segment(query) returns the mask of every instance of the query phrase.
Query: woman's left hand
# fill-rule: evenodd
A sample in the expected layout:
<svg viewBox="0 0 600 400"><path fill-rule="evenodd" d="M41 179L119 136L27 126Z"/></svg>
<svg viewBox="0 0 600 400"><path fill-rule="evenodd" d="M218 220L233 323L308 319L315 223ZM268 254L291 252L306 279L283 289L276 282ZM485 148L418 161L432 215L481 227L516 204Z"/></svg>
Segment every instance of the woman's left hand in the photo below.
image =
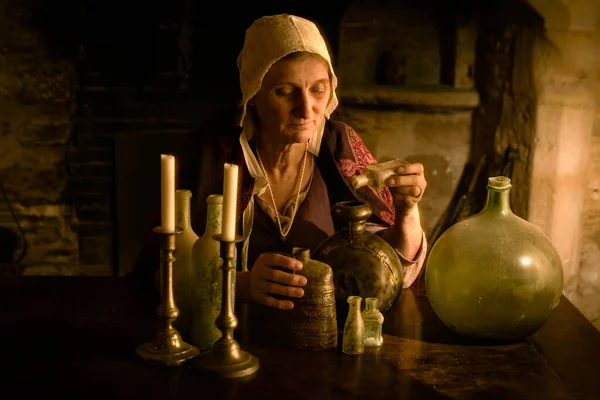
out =
<svg viewBox="0 0 600 400"><path fill-rule="evenodd" d="M395 208L397 215L405 216L411 213L415 208L423 195L427 185L424 174L424 168L422 164L418 163L407 164L397 167L395 171L397 175L390 176L386 182L392 194Z"/></svg>

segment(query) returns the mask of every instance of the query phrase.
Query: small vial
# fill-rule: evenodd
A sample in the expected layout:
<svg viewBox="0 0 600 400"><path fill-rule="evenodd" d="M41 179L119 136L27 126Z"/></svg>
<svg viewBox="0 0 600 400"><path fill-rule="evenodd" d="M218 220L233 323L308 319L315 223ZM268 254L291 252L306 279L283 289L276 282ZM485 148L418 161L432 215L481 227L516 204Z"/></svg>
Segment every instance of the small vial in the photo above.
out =
<svg viewBox="0 0 600 400"><path fill-rule="evenodd" d="M364 311L362 313L362 317L365 329L364 342L364 346L370 346L374 347L381 346L383 342L382 331L382 326L384 318L378 307L379 303L379 299L374 297L368 297L365 301L366 306Z"/></svg>
<svg viewBox="0 0 600 400"><path fill-rule="evenodd" d="M365 329L361 312L361 304L362 298L358 296L349 296L347 300L349 304L349 312L344 326L343 337L342 352L346 354L356 355L364 353L364 345Z"/></svg>
<svg viewBox="0 0 600 400"><path fill-rule="evenodd" d="M408 165L409 163L400 159L394 159L380 163L367 165L363 171L363 175L357 175L352 177L352 182L354 190L367 185L378 189L382 189L387 186L385 182L391 176L396 174L396 168L403 165Z"/></svg>

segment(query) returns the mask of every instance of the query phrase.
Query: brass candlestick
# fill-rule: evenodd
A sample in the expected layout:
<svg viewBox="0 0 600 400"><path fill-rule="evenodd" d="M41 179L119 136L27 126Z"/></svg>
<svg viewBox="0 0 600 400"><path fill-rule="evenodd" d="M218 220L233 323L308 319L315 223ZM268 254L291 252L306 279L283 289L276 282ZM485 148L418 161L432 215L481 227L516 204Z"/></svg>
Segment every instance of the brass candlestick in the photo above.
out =
<svg viewBox="0 0 600 400"><path fill-rule="evenodd" d="M224 241L219 233L213 237L220 242L220 254L223 261L221 268L223 272L222 286L221 307L220 313L216 321L217 326L223 334L214 344L212 349L200 355L196 360L197 365L201 368L218 374L225 378L235 378L244 377L252 374L258 370L259 364L258 359L249 353L242 350L233 336L233 331L238 326L238 321L234 312L234 299L232 289L233 269L233 259L235 255L235 243L242 240L240 236L236 236L236 241Z"/></svg>
<svg viewBox="0 0 600 400"><path fill-rule="evenodd" d="M182 229L176 228L174 232L165 232L160 226L153 230L160 235L160 246L161 302L157 310L159 318L159 325L154 342L148 342L136 348L136 353L145 361L152 364L164 366L178 366L199 354L198 348L183 341L180 334L172 325L179 315L179 311L175 303L173 291L173 268L175 244L175 235L181 233Z"/></svg>

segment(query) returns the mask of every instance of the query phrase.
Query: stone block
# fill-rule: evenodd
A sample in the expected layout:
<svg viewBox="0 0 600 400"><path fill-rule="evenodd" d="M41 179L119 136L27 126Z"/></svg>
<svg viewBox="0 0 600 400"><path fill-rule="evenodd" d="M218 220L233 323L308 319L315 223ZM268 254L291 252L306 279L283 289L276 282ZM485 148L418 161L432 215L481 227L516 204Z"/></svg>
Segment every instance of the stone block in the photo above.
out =
<svg viewBox="0 0 600 400"><path fill-rule="evenodd" d="M72 93L74 82L74 71L71 62L67 60L53 60L28 57L20 60L12 60L13 64L9 67L12 73L16 75L23 83L23 88L19 100L24 104L64 104L68 102L72 99Z"/></svg>
<svg viewBox="0 0 600 400"><path fill-rule="evenodd" d="M22 263L29 266L42 265L52 265L62 267L76 267L79 263L77 235L65 226L65 222L63 218L34 219L22 219L21 224L25 231L25 238L27 245L25 256Z"/></svg>
<svg viewBox="0 0 600 400"><path fill-rule="evenodd" d="M47 146L63 145L68 142L71 134L72 125L70 121L66 121L54 120L50 118L36 118L20 127L18 139L22 146L28 148Z"/></svg>
<svg viewBox="0 0 600 400"><path fill-rule="evenodd" d="M18 100L23 90L23 83L18 77L13 74L0 70L0 98L4 97L10 101Z"/></svg>
<svg viewBox="0 0 600 400"><path fill-rule="evenodd" d="M61 146L58 147L45 147L30 149L23 149L19 155L17 162L2 169L3 182L6 190L11 196L29 204L48 203L56 203L61 199L67 181L66 168L64 160L65 149Z"/></svg>
<svg viewBox="0 0 600 400"><path fill-rule="evenodd" d="M23 271L23 275L30 276L37 276L41 275L50 276L78 276L82 275L81 269L75 266L53 265L54 264L46 265L42 264L40 265L27 265Z"/></svg>

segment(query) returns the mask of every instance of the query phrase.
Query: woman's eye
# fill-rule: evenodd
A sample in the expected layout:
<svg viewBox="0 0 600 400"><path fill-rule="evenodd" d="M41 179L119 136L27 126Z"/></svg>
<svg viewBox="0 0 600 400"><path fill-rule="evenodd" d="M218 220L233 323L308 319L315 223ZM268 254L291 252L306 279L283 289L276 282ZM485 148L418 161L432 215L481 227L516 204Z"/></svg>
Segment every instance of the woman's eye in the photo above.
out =
<svg viewBox="0 0 600 400"><path fill-rule="evenodd" d="M293 94L294 92L294 90L289 88L280 88L276 90L276 94L280 96L288 96Z"/></svg>
<svg viewBox="0 0 600 400"><path fill-rule="evenodd" d="M326 88L325 87L324 85L319 85L313 88L312 89L312 93L320 95L321 94L325 93Z"/></svg>

